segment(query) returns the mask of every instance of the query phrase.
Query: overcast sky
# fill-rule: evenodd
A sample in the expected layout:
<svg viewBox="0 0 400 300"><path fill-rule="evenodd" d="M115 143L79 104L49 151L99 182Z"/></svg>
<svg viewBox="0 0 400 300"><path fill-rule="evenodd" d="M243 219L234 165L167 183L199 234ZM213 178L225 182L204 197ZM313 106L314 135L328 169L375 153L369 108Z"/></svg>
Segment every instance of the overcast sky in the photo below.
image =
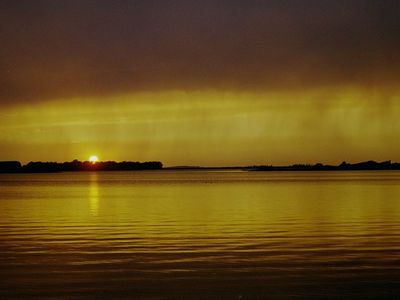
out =
<svg viewBox="0 0 400 300"><path fill-rule="evenodd" d="M58 0L18 1L1 0L0 5L0 159L39 160L59 160L86 159L89 154L98 154L100 159L121 160L162 160L168 164L188 164L217 165L307 162L339 162L343 160L382 159L400 160L400 146L397 140L400 133L399 109L400 49L400 2L385 0L366 1L338 0L271 1L241 0L131 1L127 0L65 1Z"/></svg>

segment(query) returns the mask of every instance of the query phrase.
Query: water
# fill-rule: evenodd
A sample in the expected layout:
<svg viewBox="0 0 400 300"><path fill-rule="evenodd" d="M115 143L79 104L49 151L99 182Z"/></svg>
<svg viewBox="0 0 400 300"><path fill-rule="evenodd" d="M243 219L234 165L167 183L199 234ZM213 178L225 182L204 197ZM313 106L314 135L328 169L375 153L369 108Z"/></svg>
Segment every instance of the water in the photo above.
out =
<svg viewBox="0 0 400 300"><path fill-rule="evenodd" d="M397 299L400 294L400 172L201 172L178 171L174 172L138 172L31 174L0 174L0 299Z"/></svg>

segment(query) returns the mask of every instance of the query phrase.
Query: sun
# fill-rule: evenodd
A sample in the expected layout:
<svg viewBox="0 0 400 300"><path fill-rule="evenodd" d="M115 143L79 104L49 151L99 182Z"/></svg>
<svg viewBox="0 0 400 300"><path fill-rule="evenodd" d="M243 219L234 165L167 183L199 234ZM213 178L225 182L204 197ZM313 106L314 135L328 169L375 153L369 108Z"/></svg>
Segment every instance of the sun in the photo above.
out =
<svg viewBox="0 0 400 300"><path fill-rule="evenodd" d="M89 157L89 161L94 164L94 163L98 162L98 157L95 155L93 155Z"/></svg>

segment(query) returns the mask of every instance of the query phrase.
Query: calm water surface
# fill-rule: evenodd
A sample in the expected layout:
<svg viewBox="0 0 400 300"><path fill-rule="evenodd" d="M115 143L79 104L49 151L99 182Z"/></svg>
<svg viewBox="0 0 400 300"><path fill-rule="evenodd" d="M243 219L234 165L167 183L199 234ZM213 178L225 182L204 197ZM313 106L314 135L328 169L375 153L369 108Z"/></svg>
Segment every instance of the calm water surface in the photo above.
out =
<svg viewBox="0 0 400 300"><path fill-rule="evenodd" d="M124 172L39 174L0 174L0 299L400 299L400 172L197 172L179 171L175 172Z"/></svg>

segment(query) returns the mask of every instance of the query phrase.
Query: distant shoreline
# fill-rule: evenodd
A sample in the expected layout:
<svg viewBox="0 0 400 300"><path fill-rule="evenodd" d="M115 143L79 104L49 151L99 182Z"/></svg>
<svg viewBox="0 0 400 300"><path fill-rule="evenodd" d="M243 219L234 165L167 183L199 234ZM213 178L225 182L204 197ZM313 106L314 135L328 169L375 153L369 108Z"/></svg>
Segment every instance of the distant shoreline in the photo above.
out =
<svg viewBox="0 0 400 300"><path fill-rule="evenodd" d="M269 165L247 166L219 167L183 166L164 167L162 163L158 161L142 162L133 162L129 161L117 162L111 161L94 163L87 161L81 162L75 159L74 161L61 163L55 162L33 162L23 165L18 161L0 161L0 173L48 173L71 172L106 171L147 171L151 170L176 171L182 171L229 170L254 171L363 171L386 170L400 170L400 163L393 163L389 161L380 162L370 161L355 163L354 164L343 162L339 165L325 165L321 163L313 164L297 164L286 166L275 166Z"/></svg>
<svg viewBox="0 0 400 300"><path fill-rule="evenodd" d="M373 161L365 161L361 162L352 164L351 163L343 162L339 165L326 165L319 163L313 165L305 164L297 164L289 166L257 166L249 171L363 171L386 170L400 170L400 163L393 163L390 161L379 162Z"/></svg>
<svg viewBox="0 0 400 300"><path fill-rule="evenodd" d="M400 170L400 163L393 163L390 161L379 162L371 161L366 161L364 162L354 163L354 164L343 162L339 165L325 165L321 163L313 164L297 164L286 166L261 165L259 166L231 167L193 167L189 166L185 167L168 167L163 169L176 170L232 170L255 171L357 171L392 170Z"/></svg>

